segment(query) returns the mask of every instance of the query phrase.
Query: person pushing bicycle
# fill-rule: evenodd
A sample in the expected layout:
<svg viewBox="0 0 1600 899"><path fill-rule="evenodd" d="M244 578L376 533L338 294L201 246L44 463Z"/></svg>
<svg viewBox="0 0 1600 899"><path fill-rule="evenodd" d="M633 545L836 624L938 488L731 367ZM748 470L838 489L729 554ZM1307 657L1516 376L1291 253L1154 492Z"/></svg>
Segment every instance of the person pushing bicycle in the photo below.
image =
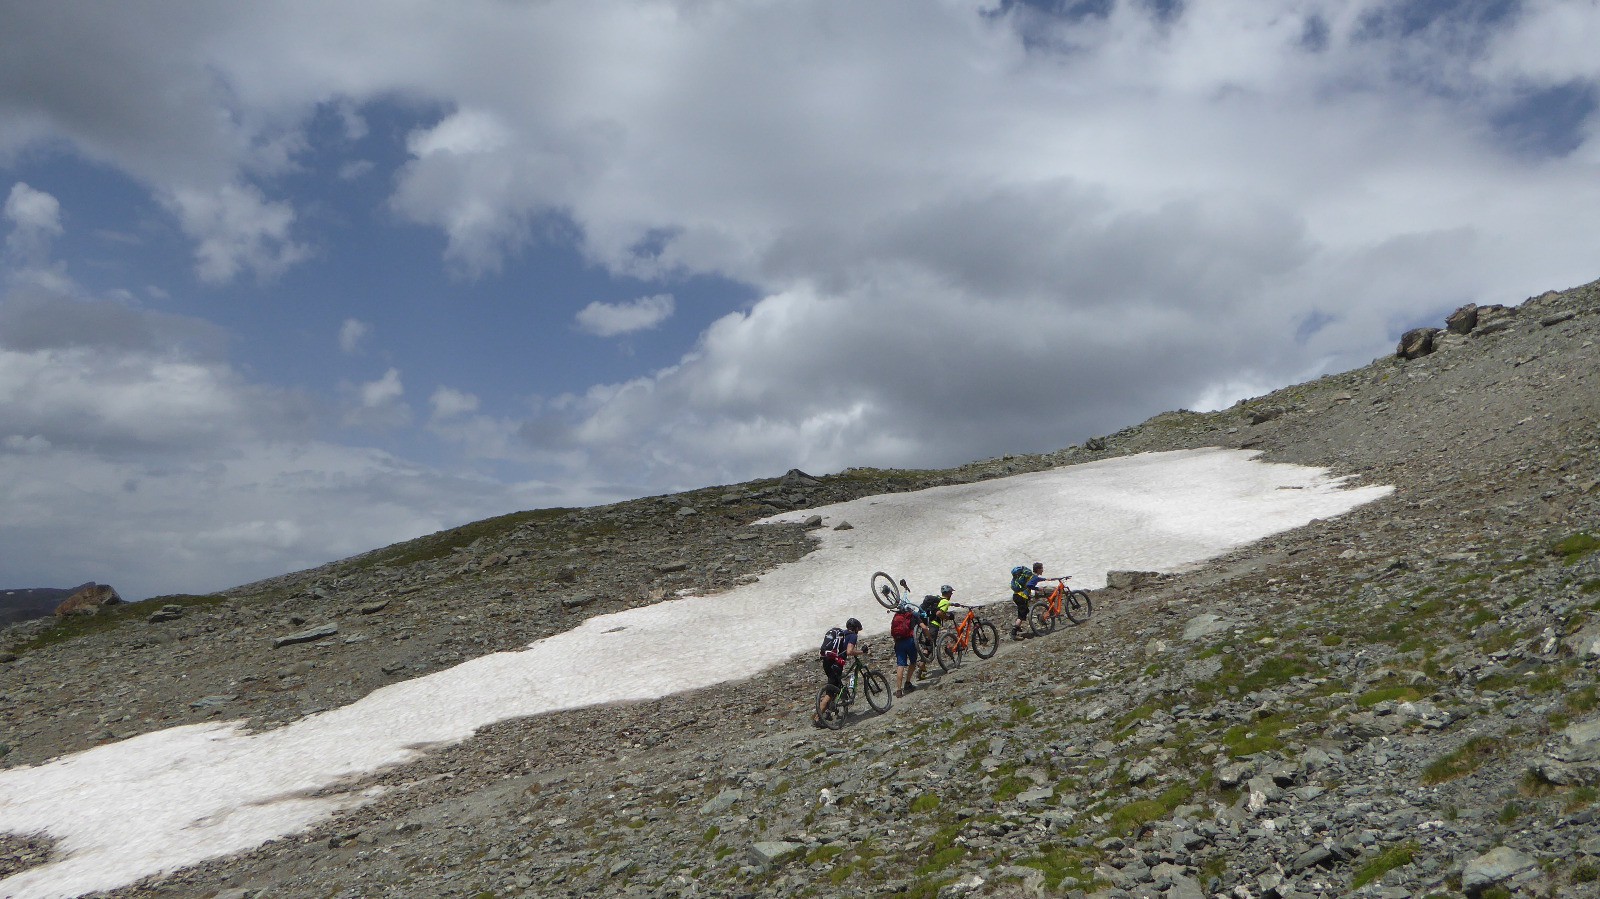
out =
<svg viewBox="0 0 1600 899"><path fill-rule="evenodd" d="M863 651L858 639L863 626L858 619L851 617L843 628L831 628L824 637L821 648L821 663L828 681L826 692L813 716L813 724L820 727L822 723L820 717L821 713L844 686L843 678L844 666L852 656L861 655Z"/></svg>
<svg viewBox="0 0 1600 899"><path fill-rule="evenodd" d="M1041 562L1034 562L1031 567L1025 566L1018 566L1012 569L1011 589L1017 615L1012 632L1012 640L1021 640L1023 635L1022 629L1027 619L1036 586L1043 580L1044 567Z"/></svg>
<svg viewBox="0 0 1600 899"><path fill-rule="evenodd" d="M953 618L950 608L952 604L953 587L947 584L941 587L939 596L926 596L920 608L927 626L931 629L933 635L928 644L937 648L941 624ZM927 655L921 655L918 660L917 680L926 680Z"/></svg>

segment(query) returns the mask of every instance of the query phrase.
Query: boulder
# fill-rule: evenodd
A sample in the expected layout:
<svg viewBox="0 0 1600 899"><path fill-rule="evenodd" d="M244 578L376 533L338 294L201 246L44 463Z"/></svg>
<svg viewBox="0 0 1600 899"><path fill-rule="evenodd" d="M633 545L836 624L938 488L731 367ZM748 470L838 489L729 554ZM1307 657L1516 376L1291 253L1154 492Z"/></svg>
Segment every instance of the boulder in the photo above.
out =
<svg viewBox="0 0 1600 899"><path fill-rule="evenodd" d="M71 615L96 615L102 606L120 604L124 601L113 588L107 585L91 582L81 587L58 606L53 613L58 617L65 617Z"/></svg>
<svg viewBox="0 0 1600 899"><path fill-rule="evenodd" d="M1463 870L1461 882L1463 892L1470 896L1477 896L1490 887L1537 868L1537 860L1509 847L1500 846L1469 861Z"/></svg>
<svg viewBox="0 0 1600 899"><path fill-rule="evenodd" d="M820 486L822 482L814 477L798 469L794 468L789 470L780 480L780 484L785 487L811 487Z"/></svg>
<svg viewBox="0 0 1600 899"><path fill-rule="evenodd" d="M1212 613L1205 613L1192 618L1187 622L1183 636L1184 641L1194 641L1229 630L1234 626L1234 622Z"/></svg>
<svg viewBox="0 0 1600 899"><path fill-rule="evenodd" d="M1600 715L1570 725L1563 730L1547 754L1530 765L1530 770L1545 781L1560 785L1600 785Z"/></svg>
<svg viewBox="0 0 1600 899"><path fill-rule="evenodd" d="M1477 326L1479 314L1479 307L1475 304L1470 303L1456 309L1446 320L1447 329L1452 333L1462 335L1468 334Z"/></svg>
<svg viewBox="0 0 1600 899"><path fill-rule="evenodd" d="M1113 570L1106 573L1106 581L1107 587L1115 589L1134 589L1156 580L1161 576L1159 572L1149 571Z"/></svg>
<svg viewBox="0 0 1600 899"><path fill-rule="evenodd" d="M1437 347L1436 338L1441 329L1436 328L1416 328L1407 331L1403 334L1396 351L1396 356L1403 359L1411 360L1433 353Z"/></svg>
<svg viewBox="0 0 1600 899"><path fill-rule="evenodd" d="M806 849L803 844L786 841L761 841L753 843L749 848L748 857L751 863L762 870L767 870L784 864L802 855Z"/></svg>

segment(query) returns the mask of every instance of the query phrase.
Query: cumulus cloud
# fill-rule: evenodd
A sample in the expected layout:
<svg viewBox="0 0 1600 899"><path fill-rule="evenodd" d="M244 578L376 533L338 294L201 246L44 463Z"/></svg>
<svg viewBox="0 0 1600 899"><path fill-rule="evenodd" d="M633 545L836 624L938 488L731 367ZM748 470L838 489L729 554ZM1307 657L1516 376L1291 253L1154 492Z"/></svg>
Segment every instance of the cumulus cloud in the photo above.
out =
<svg viewBox="0 0 1600 899"><path fill-rule="evenodd" d="M579 330L602 337L609 337L654 328L671 316L674 310L674 300L670 294L657 294L622 303L591 302L576 314L575 320Z"/></svg>
<svg viewBox="0 0 1600 899"><path fill-rule="evenodd" d="M457 418L477 410L480 402L478 397L468 393L440 385L430 397L433 420L440 421Z"/></svg>
<svg viewBox="0 0 1600 899"><path fill-rule="evenodd" d="M353 355L359 352L364 341L371 331L371 327L368 323L352 318L348 318L342 323L339 333L338 340L341 351L348 355Z"/></svg>
<svg viewBox="0 0 1600 899"><path fill-rule="evenodd" d="M308 247L293 240L290 232L296 216L288 203L268 201L258 189L250 185L227 184L213 188L181 188L166 196L167 204L177 215L184 230L196 243L196 273L202 280L213 283L228 282L246 270L269 279L309 255Z"/></svg>

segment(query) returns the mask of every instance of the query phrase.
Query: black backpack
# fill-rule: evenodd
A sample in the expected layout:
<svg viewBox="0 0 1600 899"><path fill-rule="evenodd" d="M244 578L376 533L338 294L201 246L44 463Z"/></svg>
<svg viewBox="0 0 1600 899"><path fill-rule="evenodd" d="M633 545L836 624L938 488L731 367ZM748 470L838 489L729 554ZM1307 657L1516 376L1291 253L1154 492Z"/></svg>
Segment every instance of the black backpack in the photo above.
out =
<svg viewBox="0 0 1600 899"><path fill-rule="evenodd" d="M833 627L828 630L823 639L820 650L821 655L826 656L830 651L841 656L844 652L849 631L840 627Z"/></svg>
<svg viewBox="0 0 1600 899"><path fill-rule="evenodd" d="M938 610L942 597L938 595L926 595L921 604L921 608L924 614L925 618L931 620Z"/></svg>

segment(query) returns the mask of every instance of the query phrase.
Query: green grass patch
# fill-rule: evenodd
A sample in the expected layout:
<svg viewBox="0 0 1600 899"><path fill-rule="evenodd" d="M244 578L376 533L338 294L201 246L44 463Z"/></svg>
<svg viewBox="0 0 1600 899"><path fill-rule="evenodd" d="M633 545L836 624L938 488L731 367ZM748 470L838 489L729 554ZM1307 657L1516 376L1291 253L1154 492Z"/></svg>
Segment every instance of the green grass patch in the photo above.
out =
<svg viewBox="0 0 1600 899"><path fill-rule="evenodd" d="M1385 701L1413 701L1421 698L1420 692L1410 686L1393 685L1372 690L1362 694L1356 700L1358 707L1369 708Z"/></svg>
<svg viewBox="0 0 1600 899"><path fill-rule="evenodd" d="M1550 549L1551 554L1561 557L1563 564L1570 565L1600 548L1600 539L1586 532L1581 532L1572 535L1554 544Z"/></svg>
<svg viewBox="0 0 1600 899"><path fill-rule="evenodd" d="M1012 721L1021 721L1031 717L1036 713L1036 709L1024 698L1018 698L1011 701Z"/></svg>
<svg viewBox="0 0 1600 899"><path fill-rule="evenodd" d="M1391 870L1411 864L1420 847L1413 841L1389 848L1358 869L1353 876L1352 888L1357 889L1380 878Z"/></svg>
<svg viewBox="0 0 1600 899"><path fill-rule="evenodd" d="M965 846L951 845L942 848L934 852L927 861L915 868L913 873L919 876L926 876L944 870L965 856L966 852Z"/></svg>
<svg viewBox="0 0 1600 899"><path fill-rule="evenodd" d="M941 798L938 794L932 793L924 793L916 798L910 805L910 811L914 813L925 813L936 809L940 804Z"/></svg>
<svg viewBox="0 0 1600 899"><path fill-rule="evenodd" d="M1493 737L1479 736L1472 738L1460 747L1432 762L1424 770L1422 779L1423 785L1433 785L1450 781L1469 775L1499 753L1500 741Z"/></svg>
<svg viewBox="0 0 1600 899"><path fill-rule="evenodd" d="M827 862L844 852L844 847L838 844L826 844L813 849L806 857L807 863Z"/></svg>
<svg viewBox="0 0 1600 899"><path fill-rule="evenodd" d="M1580 592L1586 595L1600 593L1600 579L1593 579L1583 583L1580 587Z"/></svg>
<svg viewBox="0 0 1600 899"><path fill-rule="evenodd" d="M1074 881L1078 889L1091 890L1100 886L1092 872L1099 858L1096 850L1076 848L1057 843L1048 843L1040 847L1039 854L1016 862L1019 866L1032 868L1040 871L1044 874L1047 890L1059 891L1067 879Z"/></svg>
<svg viewBox="0 0 1600 899"><path fill-rule="evenodd" d="M1008 776L996 787L993 797L996 801L1010 801L1035 785L1030 779L1013 776Z"/></svg>
<svg viewBox="0 0 1600 899"><path fill-rule="evenodd" d="M1107 826L1113 834L1120 837L1131 833L1144 824L1163 818L1189 799L1192 794L1192 787L1186 783L1180 783L1168 789L1154 799L1140 800L1123 805L1112 813Z"/></svg>
<svg viewBox="0 0 1600 899"><path fill-rule="evenodd" d="M1222 735L1221 741L1232 757L1238 758L1262 752L1281 749L1284 744L1277 734L1288 727L1288 722L1282 718L1268 718L1249 724L1242 724L1231 727Z"/></svg>
<svg viewBox="0 0 1600 899"><path fill-rule="evenodd" d="M704 844L709 844L713 842L720 833L720 829L717 825L712 825L702 834L701 841Z"/></svg>
<svg viewBox="0 0 1600 899"><path fill-rule="evenodd" d="M1593 805L1600 796L1600 790L1592 786L1583 786L1573 790L1563 805L1563 810L1567 813L1572 813Z"/></svg>

